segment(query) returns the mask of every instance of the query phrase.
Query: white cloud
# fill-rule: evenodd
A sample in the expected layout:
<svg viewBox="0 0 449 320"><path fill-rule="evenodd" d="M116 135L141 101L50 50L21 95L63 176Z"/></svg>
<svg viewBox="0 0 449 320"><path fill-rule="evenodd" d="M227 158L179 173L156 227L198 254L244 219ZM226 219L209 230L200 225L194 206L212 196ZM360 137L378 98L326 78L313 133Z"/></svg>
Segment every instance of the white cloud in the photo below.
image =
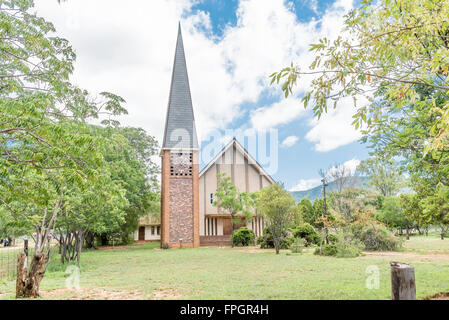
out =
<svg viewBox="0 0 449 320"><path fill-rule="evenodd" d="M240 0L237 12L237 22L235 26L228 25L220 38L213 36L209 14L201 11L189 12L195 0L133 0L133 6L127 6L118 0L70 1L58 5L56 1L36 0L37 12L55 24L58 34L68 39L76 50L78 56L74 77L76 83L94 93L109 91L119 94L127 100L128 115L121 118L122 124L143 127L161 142L167 105L178 21L182 23L185 51L199 138L206 139L209 133L217 129L225 129L245 113L241 106L245 102L256 102L268 91L275 99L272 105L259 108L250 113L249 126L262 130L289 123L306 114L298 98L284 99L278 95L280 88L270 87L268 75L293 61L305 67L312 62L313 56L309 51L309 45L324 36L333 39L343 24L343 15L352 5L352 1L339 0L329 8L319 21L299 22L289 3L282 0ZM317 150L327 150L353 139L344 135L340 137L328 131L327 135L315 133L324 125L320 122L309 132L308 139L317 143ZM310 84L310 79L302 78L298 83L297 92L304 92ZM338 110L332 120L339 121L346 119L346 112ZM336 141L325 142L330 137Z"/></svg>
<svg viewBox="0 0 449 320"><path fill-rule="evenodd" d="M257 130L264 130L276 127L280 125L286 124L299 117L300 115L305 114L305 110L301 102L297 99L293 98L284 99L267 107L259 108L251 112L251 126Z"/></svg>
<svg viewBox="0 0 449 320"><path fill-rule="evenodd" d="M352 126L353 118L352 118L355 109L352 98L345 98L338 104L337 109L329 110L327 114L323 114L320 120L312 119L309 123L313 127L306 135L307 140L315 143L315 150L318 151L325 152L330 151L358 140L362 136L360 131L355 129L353 125Z"/></svg>
<svg viewBox="0 0 449 320"><path fill-rule="evenodd" d="M317 186L321 183L321 179L301 179L298 183L298 184L291 188L289 191L293 192L298 191L303 191L308 190Z"/></svg>
<svg viewBox="0 0 449 320"><path fill-rule="evenodd" d="M291 147L297 143L299 139L297 136L290 136L286 138L285 138L281 144L281 147L287 148Z"/></svg>
<svg viewBox="0 0 449 320"><path fill-rule="evenodd" d="M349 160L337 166L335 166L331 167L328 171L328 175L331 176L334 171L343 167L345 168L348 175L354 175L355 171L356 171L357 167L361 162L360 160L354 158L354 159Z"/></svg>

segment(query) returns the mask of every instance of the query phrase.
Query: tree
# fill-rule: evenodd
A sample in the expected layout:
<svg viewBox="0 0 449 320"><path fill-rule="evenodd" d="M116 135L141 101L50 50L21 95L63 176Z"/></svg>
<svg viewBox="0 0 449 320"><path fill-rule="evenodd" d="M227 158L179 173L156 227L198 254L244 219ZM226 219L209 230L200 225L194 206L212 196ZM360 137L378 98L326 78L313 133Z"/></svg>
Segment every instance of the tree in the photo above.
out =
<svg viewBox="0 0 449 320"><path fill-rule="evenodd" d="M86 121L90 118L119 115L127 111L122 107L123 99L111 93L103 92L100 100L91 98L87 92L73 85L69 78L74 69L75 53L66 40L53 35L55 30L52 24L30 12L33 7L33 0L0 0L0 31L2 35L0 44L0 117L0 203L3 209L8 210L14 222L35 231L35 249L29 270L25 256L19 257L19 269L17 291L17 297L37 297L39 293L39 285L49 261L49 236L61 211L63 201L61 192L65 185L77 185L81 190L96 180L96 168L102 165L103 159L95 150L101 144L91 133ZM102 121L103 125L119 125L112 117Z"/></svg>
<svg viewBox="0 0 449 320"><path fill-rule="evenodd" d="M130 235L137 229L140 218L154 212L160 212L160 190L157 176L160 171L159 167L153 162L152 157L156 156L158 151L158 144L155 138L149 135L141 128L97 128L99 134L109 140L113 140L104 152L104 156L106 160L111 168L112 179L119 183L126 192L125 196L129 204L125 210L125 223L121 225L119 232L121 236L122 241L126 243L130 241ZM102 238L107 237L108 233L98 233Z"/></svg>
<svg viewBox="0 0 449 320"><path fill-rule="evenodd" d="M424 217L423 213L423 209L420 203L421 199L419 194L413 193L415 194L400 194L400 201L404 214L410 222L414 223L419 233L422 234L422 227L426 228L428 225L428 223Z"/></svg>
<svg viewBox="0 0 449 320"><path fill-rule="evenodd" d="M406 229L407 240L409 240L409 231L411 226L411 222L406 215L404 210L403 203L401 203L401 198L392 196L390 197L385 197L382 202L382 205L377 215L377 219L384 223L391 228L396 228L400 230L401 235L404 228Z"/></svg>
<svg viewBox="0 0 449 320"><path fill-rule="evenodd" d="M372 186L379 194L385 197L395 196L401 188L403 183L403 179L400 173L398 166L394 160L382 160L378 157L375 157L364 161L358 166L358 170L363 174L369 179L368 185Z"/></svg>
<svg viewBox="0 0 449 320"><path fill-rule="evenodd" d="M231 216L231 220L232 230L231 239L232 247L234 247L234 227L235 223L239 223L241 219L241 215L237 220L236 217L238 214L243 215L244 218L250 218L252 215L251 211L251 206L253 202L253 198L247 193L240 193L235 185L231 182L231 178L227 176L224 172L220 174L217 174L218 184L217 190L215 194L216 199L213 203L213 205L223 210Z"/></svg>
<svg viewBox="0 0 449 320"><path fill-rule="evenodd" d="M273 184L261 190L257 202L257 207L268 223L268 227L272 235L274 244L275 246L276 254L279 254L280 246L282 240L287 229L293 220L296 202L289 192L286 191L283 187L278 184Z"/></svg>
<svg viewBox="0 0 449 320"><path fill-rule="evenodd" d="M295 222L296 225L300 225L303 222L309 223L309 224L313 225L316 219L316 217L315 212L314 212L312 203L308 198L304 198L298 203L296 207Z"/></svg>
<svg viewBox="0 0 449 320"><path fill-rule="evenodd" d="M393 101L399 110L405 105L414 103L418 98L417 87L424 87L445 95L449 90L447 79L449 68L449 22L449 1L419 0L400 1L396 0L364 0L360 7L352 11L346 16L344 33L332 42L325 38L310 47L317 54L309 70L293 65L271 75L273 83L285 79L282 88L287 97L291 92L299 77L313 76L310 91L305 94L303 100L305 107L312 101L315 114L319 117L327 110L330 102L337 108L337 102L346 97L352 97L357 108L354 113L354 124L356 129L369 124L383 114L383 107L372 98L372 93L382 91L384 95ZM447 148L449 139L449 112L449 103L447 99L442 108L435 107L429 115L437 118L431 139L426 147L427 151ZM367 105L357 105L357 100L363 94L371 103Z"/></svg>
<svg viewBox="0 0 449 320"><path fill-rule="evenodd" d="M428 196L421 201L423 208L424 217L428 219L432 224L439 226L440 230L441 240L444 240L445 236L449 230L449 187L445 186L441 184L438 184L436 190Z"/></svg>

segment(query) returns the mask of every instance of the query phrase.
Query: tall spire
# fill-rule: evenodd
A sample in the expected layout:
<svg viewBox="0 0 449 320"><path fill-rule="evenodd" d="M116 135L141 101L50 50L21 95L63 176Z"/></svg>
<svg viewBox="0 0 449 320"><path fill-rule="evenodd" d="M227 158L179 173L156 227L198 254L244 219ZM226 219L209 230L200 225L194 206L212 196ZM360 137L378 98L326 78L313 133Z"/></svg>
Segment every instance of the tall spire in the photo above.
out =
<svg viewBox="0 0 449 320"><path fill-rule="evenodd" d="M162 149L198 149L198 144L193 109L190 89L185 56L180 23L179 22L177 40L174 63L173 67L171 85L166 120L164 137Z"/></svg>

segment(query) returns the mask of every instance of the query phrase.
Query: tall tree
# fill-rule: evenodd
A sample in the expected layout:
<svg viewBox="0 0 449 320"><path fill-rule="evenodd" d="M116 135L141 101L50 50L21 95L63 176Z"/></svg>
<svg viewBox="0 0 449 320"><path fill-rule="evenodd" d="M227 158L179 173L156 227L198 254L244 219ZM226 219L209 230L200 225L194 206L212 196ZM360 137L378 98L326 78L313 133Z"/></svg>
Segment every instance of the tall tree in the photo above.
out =
<svg viewBox="0 0 449 320"><path fill-rule="evenodd" d="M432 224L436 225L440 228L440 232L441 240L444 240L445 235L449 232L449 187L443 185L439 183L434 191L421 201L424 208L423 213L424 213L424 217L428 219Z"/></svg>
<svg viewBox="0 0 449 320"><path fill-rule="evenodd" d="M122 107L123 99L113 94L105 92L100 94L100 99L92 99L87 92L73 85L69 78L74 68L75 54L67 40L54 36L55 30L53 25L32 13L33 0L0 0L0 61L0 173L0 203L4 209L9 210L14 219L32 226L35 231L35 251L28 271L26 258L21 257L20 265L22 272L18 277L17 297L35 297L39 295L39 286L49 260L49 236L61 211L63 186L67 184L76 184L81 188L88 186L95 178L95 169L102 164L103 159L96 151L97 142L86 123L87 119L121 114L127 111ZM116 121L110 118L103 121L103 125L118 125Z"/></svg>
<svg viewBox="0 0 449 320"><path fill-rule="evenodd" d="M358 166L358 170L363 174L369 179L368 185L372 187L381 195L385 197L395 196L400 189L403 185L403 179L400 172L399 168L397 164L394 160L384 160L377 157L372 158L364 161Z"/></svg>
<svg viewBox="0 0 449 320"><path fill-rule="evenodd" d="M294 217L295 208L296 202L289 192L286 191L283 187L278 184L273 184L261 190L257 202L257 207L268 223L268 227L271 233L275 247L276 254L279 254L280 246L282 240L287 229L290 225Z"/></svg>

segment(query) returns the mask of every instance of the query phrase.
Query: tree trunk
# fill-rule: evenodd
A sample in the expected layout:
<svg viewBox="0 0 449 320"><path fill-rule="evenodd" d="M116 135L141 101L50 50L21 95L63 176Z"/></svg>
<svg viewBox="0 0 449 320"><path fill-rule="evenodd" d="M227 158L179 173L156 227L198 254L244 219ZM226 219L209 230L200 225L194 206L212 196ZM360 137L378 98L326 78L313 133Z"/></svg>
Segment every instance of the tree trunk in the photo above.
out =
<svg viewBox="0 0 449 320"><path fill-rule="evenodd" d="M422 235L422 231L420 229L419 225L417 225L417 229L419 233L419 235Z"/></svg>
<svg viewBox="0 0 449 320"><path fill-rule="evenodd" d="M416 294L415 279L414 268L411 266L406 264L395 262L391 262L391 273L392 295L392 300L416 300Z"/></svg>
<svg viewBox="0 0 449 320"><path fill-rule="evenodd" d="M275 248L276 254L279 254L280 250L280 246L279 241L275 241Z"/></svg>
<svg viewBox="0 0 449 320"><path fill-rule="evenodd" d="M108 241L107 236L106 234L102 234L100 237L101 241L101 245L103 246L107 246L108 245Z"/></svg>
<svg viewBox="0 0 449 320"><path fill-rule="evenodd" d="M27 272L27 258L25 253L21 253L18 257L17 275L16 290L16 298L35 298L39 297L39 287L46 270L46 265L48 261L48 256L40 253L35 254L32 259L29 272Z"/></svg>
<svg viewBox="0 0 449 320"><path fill-rule="evenodd" d="M92 232L88 232L86 235L85 239L86 243L86 248L91 249L95 249L95 236Z"/></svg>
<svg viewBox="0 0 449 320"><path fill-rule="evenodd" d="M406 228L406 239L409 240L410 240L409 232L410 234L409 230L409 227L407 223Z"/></svg>

